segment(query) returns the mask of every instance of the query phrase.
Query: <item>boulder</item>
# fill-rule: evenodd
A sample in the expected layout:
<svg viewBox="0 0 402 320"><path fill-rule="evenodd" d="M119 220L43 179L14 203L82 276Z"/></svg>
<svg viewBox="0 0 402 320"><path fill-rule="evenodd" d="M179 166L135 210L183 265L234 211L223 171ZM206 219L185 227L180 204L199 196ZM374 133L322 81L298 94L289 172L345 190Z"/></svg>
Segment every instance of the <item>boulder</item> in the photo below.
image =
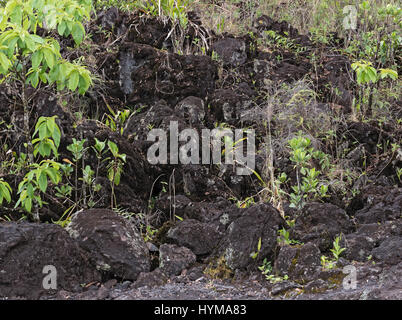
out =
<svg viewBox="0 0 402 320"><path fill-rule="evenodd" d="M215 254L219 256L223 255L225 259L227 266L233 270L246 268L249 265L255 263L261 263L264 258L272 259L277 245L277 232L282 225L283 221L278 211L270 205L265 203L255 205L243 210L242 214L229 225L223 237ZM253 252L257 252L258 244L261 238L261 247L257 258L253 259L251 256Z"/></svg>
<svg viewBox="0 0 402 320"><path fill-rule="evenodd" d="M80 249L76 242L72 239L64 229L57 225L53 224L19 223L0 223L0 297L21 297L31 299L37 299L41 296L55 293L55 290L48 289L50 284L56 283L56 290L77 291L80 285L100 280L101 276L91 265L87 253ZM55 282L46 281L45 277L51 278L53 273Z"/></svg>
<svg viewBox="0 0 402 320"><path fill-rule="evenodd" d="M382 242L379 247L373 249L372 253L374 258L378 261L388 264L392 265L400 263L402 260L402 236L391 236Z"/></svg>
<svg viewBox="0 0 402 320"><path fill-rule="evenodd" d="M164 99L171 105L175 105L176 103L189 96L195 96L203 98L214 88L215 80L217 76L217 67L210 57L203 55L182 55L166 53L151 46L144 44L126 42L120 49L119 59L120 61L120 87L121 91L126 98L128 104L143 103L149 103L160 99Z"/></svg>
<svg viewBox="0 0 402 320"><path fill-rule="evenodd" d="M303 209L302 213L296 219L294 228L291 231L291 238L298 240L304 243L312 241L317 245L322 252L326 251L332 248L334 238L341 233L347 234L353 232L353 226L352 222L344 210L332 204L326 203L307 203Z"/></svg>
<svg viewBox="0 0 402 320"><path fill-rule="evenodd" d="M240 39L232 38L228 37L219 40L215 42L212 46L212 50L216 52L222 61L225 66L232 66L236 67L244 64L247 60L246 44L244 40Z"/></svg>
<svg viewBox="0 0 402 320"><path fill-rule="evenodd" d="M276 272L282 275L288 275L290 279L300 281L304 283L312 280L316 277L321 265L320 260L321 253L318 247L311 242L301 246L288 246L288 245L281 247L280 251L274 266Z"/></svg>
<svg viewBox="0 0 402 320"><path fill-rule="evenodd" d="M90 256L92 264L99 270L114 277L129 280L135 280L140 272L148 272L150 268L150 259L148 249L141 235L133 225L113 211L106 209L89 209L91 210L81 211L74 215L70 224L68 225L67 230L72 237L77 240L81 248L85 250Z"/></svg>
<svg viewBox="0 0 402 320"><path fill-rule="evenodd" d="M356 211L355 216L357 221L362 224L366 224L389 221L398 219L402 217L402 188L396 188L377 186L369 186L363 193L360 200L364 207Z"/></svg>
<svg viewBox="0 0 402 320"><path fill-rule="evenodd" d="M204 103L204 102L201 98L192 96L188 96L190 97L187 97L181 101L175 106L175 110L177 110L179 114L185 118L187 122L191 124L191 125L199 123L203 121L205 116Z"/></svg>
<svg viewBox="0 0 402 320"><path fill-rule="evenodd" d="M185 247L180 247L176 245L168 244L163 244L159 249L159 254L160 268L166 275L171 276L175 276L180 275L181 272L196 262L196 255L189 249Z"/></svg>
<svg viewBox="0 0 402 320"><path fill-rule="evenodd" d="M201 222L193 219L186 219L179 223L176 227L172 228L168 231L167 238L168 241L177 245L191 249L197 256L203 256L207 255L212 252L217 245L222 236L215 225Z"/></svg>

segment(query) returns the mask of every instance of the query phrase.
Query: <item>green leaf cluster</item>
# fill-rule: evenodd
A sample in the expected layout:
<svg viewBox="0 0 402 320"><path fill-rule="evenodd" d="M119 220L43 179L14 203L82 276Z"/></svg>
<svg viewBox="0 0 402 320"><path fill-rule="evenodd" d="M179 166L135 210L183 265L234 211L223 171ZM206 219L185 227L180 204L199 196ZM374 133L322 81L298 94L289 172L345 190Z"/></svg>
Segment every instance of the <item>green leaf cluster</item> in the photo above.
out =
<svg viewBox="0 0 402 320"><path fill-rule="evenodd" d="M56 122L57 115L52 117L40 117L35 127L35 130L33 136L34 137L38 134L38 138L33 139L32 143L34 147L34 156L36 157L38 153L43 157L47 157L51 155L51 151L57 158L58 154L58 148L60 144L61 134L60 130Z"/></svg>
<svg viewBox="0 0 402 320"><path fill-rule="evenodd" d="M82 66L64 60L61 56L59 43L53 37L42 37L37 35L38 27L49 31L56 30L62 36L72 36L78 46L85 38L85 29L82 22L90 19L90 13L92 9L92 1L88 0L9 0L4 8L0 8L0 74L7 76L12 74L19 75L22 80L36 88L40 82L57 85L58 90L62 90L66 87L72 91L78 90L80 94L84 94L92 83L90 72Z"/></svg>

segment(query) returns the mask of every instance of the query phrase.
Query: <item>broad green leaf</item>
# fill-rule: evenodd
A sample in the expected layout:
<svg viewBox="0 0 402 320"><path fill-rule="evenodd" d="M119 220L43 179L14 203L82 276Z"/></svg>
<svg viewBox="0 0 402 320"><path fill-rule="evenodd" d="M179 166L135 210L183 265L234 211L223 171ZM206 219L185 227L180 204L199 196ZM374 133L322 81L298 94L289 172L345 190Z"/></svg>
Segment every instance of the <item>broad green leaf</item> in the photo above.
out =
<svg viewBox="0 0 402 320"><path fill-rule="evenodd" d="M396 80L398 78L398 74L395 70L389 69L380 69L380 73L381 79L383 79L387 77L389 77L394 80Z"/></svg>
<svg viewBox="0 0 402 320"><path fill-rule="evenodd" d="M40 72L39 75L40 80L44 83L46 84L48 82L48 78L46 73L44 72Z"/></svg>
<svg viewBox="0 0 402 320"><path fill-rule="evenodd" d="M31 34L31 37L34 42L38 44L43 44L41 45L45 44L45 40L41 37L37 35L33 34Z"/></svg>
<svg viewBox="0 0 402 320"><path fill-rule="evenodd" d="M16 5L12 10L9 16L10 18L10 22L15 24L19 26L22 24L22 13L23 9L21 5Z"/></svg>
<svg viewBox="0 0 402 320"><path fill-rule="evenodd" d="M114 179L114 183L116 186L119 185L121 176L119 172L116 172Z"/></svg>
<svg viewBox="0 0 402 320"><path fill-rule="evenodd" d="M40 50L36 51L32 54L32 68L34 69L38 69L43 58L43 52Z"/></svg>
<svg viewBox="0 0 402 320"><path fill-rule="evenodd" d="M73 27L71 33L76 44L79 45L83 40L85 32L84 28L81 23L77 22L73 25Z"/></svg>
<svg viewBox="0 0 402 320"><path fill-rule="evenodd" d="M7 182L1 182L0 180L0 205L3 201L3 197L9 204L11 201L10 188L8 184L5 183Z"/></svg>
<svg viewBox="0 0 402 320"><path fill-rule="evenodd" d="M50 69L52 69L54 67L55 63L55 56L53 52L48 48L43 48L43 50L42 50L47 64Z"/></svg>
<svg viewBox="0 0 402 320"><path fill-rule="evenodd" d="M38 130L39 128L39 139L41 140L45 139L48 135L48 133L46 123L42 123L39 127Z"/></svg>
<svg viewBox="0 0 402 320"><path fill-rule="evenodd" d="M1 67L5 70L6 73L7 71L11 65L11 63L9 59L7 57L3 52L0 52L0 63Z"/></svg>
<svg viewBox="0 0 402 320"><path fill-rule="evenodd" d="M47 181L47 177L45 173L43 172L42 171L39 177L38 182L38 183L40 190L44 193L46 192L48 183Z"/></svg>
<svg viewBox="0 0 402 320"><path fill-rule="evenodd" d="M9 58L12 58L14 54L16 45L18 41L19 38L17 37L12 38L10 41L9 40L7 54Z"/></svg>
<svg viewBox="0 0 402 320"><path fill-rule="evenodd" d="M86 78L81 75L80 74L79 85L79 93L83 95L85 94L85 93L88 89L90 85L90 83Z"/></svg>
<svg viewBox="0 0 402 320"><path fill-rule="evenodd" d="M27 189L26 188L27 192L27 196L32 198L34 195L34 188L32 184L30 183L29 182Z"/></svg>
<svg viewBox="0 0 402 320"><path fill-rule="evenodd" d="M59 147L61 138L61 133L59 128L56 124L54 132L53 130L53 134L52 137L57 148Z"/></svg>
<svg viewBox="0 0 402 320"><path fill-rule="evenodd" d="M54 168L49 168L51 169L47 169L46 171L51 180L54 184L57 184L59 181L60 177L58 173Z"/></svg>
<svg viewBox="0 0 402 320"><path fill-rule="evenodd" d="M47 130L48 128L48 133L51 135L55 129L55 125L54 118L49 118L51 119L47 119L46 124Z"/></svg>
<svg viewBox="0 0 402 320"><path fill-rule="evenodd" d="M36 88L38 86L39 82L39 76L38 71L36 71L32 73L30 77L30 80L32 87Z"/></svg>
<svg viewBox="0 0 402 320"><path fill-rule="evenodd" d="M32 198L27 198L24 202L24 206L26 211L30 213L32 209Z"/></svg>
<svg viewBox="0 0 402 320"><path fill-rule="evenodd" d="M368 77L371 82L375 83L377 80L377 73L376 69L375 69L372 67L368 67L367 70Z"/></svg>
<svg viewBox="0 0 402 320"><path fill-rule="evenodd" d="M109 149L113 155L114 156L116 156L118 153L118 149L117 145L113 142L112 141L108 141L108 145Z"/></svg>
<svg viewBox="0 0 402 320"><path fill-rule="evenodd" d="M66 30L67 25L66 25L65 21L62 21L58 26L58 33L62 36L64 36L64 33Z"/></svg>
<svg viewBox="0 0 402 320"><path fill-rule="evenodd" d="M27 48L32 52L34 52L36 48L37 45L36 44L34 40L31 35L27 35L25 38L25 43Z"/></svg>
<svg viewBox="0 0 402 320"><path fill-rule="evenodd" d="M70 74L68 84L68 89L72 91L75 91L79 83L79 74L77 70L73 70Z"/></svg>

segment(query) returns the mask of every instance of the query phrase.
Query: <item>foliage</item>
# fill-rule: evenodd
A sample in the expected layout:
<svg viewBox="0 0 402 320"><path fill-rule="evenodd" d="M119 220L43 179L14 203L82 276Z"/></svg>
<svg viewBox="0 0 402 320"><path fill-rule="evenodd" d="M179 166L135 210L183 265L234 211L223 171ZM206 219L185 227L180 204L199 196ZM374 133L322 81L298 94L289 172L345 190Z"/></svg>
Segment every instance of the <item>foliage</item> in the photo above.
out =
<svg viewBox="0 0 402 320"><path fill-rule="evenodd" d="M250 255L250 256L252 259L256 259L258 256L260 252L262 244L262 240L260 236L257 247L257 251L256 252L252 252Z"/></svg>
<svg viewBox="0 0 402 320"><path fill-rule="evenodd" d="M279 230L278 231L279 237L278 235L277 240L278 244L293 245L298 245L303 243L299 242L301 241L290 239L290 232L283 228Z"/></svg>
<svg viewBox="0 0 402 320"><path fill-rule="evenodd" d="M137 1L137 6L143 10L147 13L156 16L160 16L164 15L170 18L172 22L178 21L180 25L185 29L188 23L187 15L186 11L191 2L190 0L151 0L149 1Z"/></svg>
<svg viewBox="0 0 402 320"><path fill-rule="evenodd" d="M331 269L335 267L339 259L341 254L346 250L346 248L342 248L339 243L339 240L340 242L342 236L340 235L338 236L337 236L333 242L333 248L331 249L330 250L333 256L333 259L331 259L325 256L326 255L321 256L321 265L326 269Z"/></svg>
<svg viewBox="0 0 402 320"><path fill-rule="evenodd" d="M356 71L357 82L360 86L360 84L376 83L379 79L383 79L388 77L395 81L398 77L398 73L391 69L382 69L384 68L379 69L380 73L373 67L371 62L362 61L358 61L351 65L352 69Z"/></svg>
<svg viewBox="0 0 402 320"><path fill-rule="evenodd" d="M41 197L40 193L46 193L49 183L49 181L55 185L57 185L61 180L60 168L60 164L54 161L50 160L42 160L39 164L35 163L30 165L31 169L25 176L23 180L19 183L18 190L19 198L15 206L16 207L20 206L29 213L32 213L32 208L35 203L41 208L44 202Z"/></svg>
<svg viewBox="0 0 402 320"><path fill-rule="evenodd" d="M116 111L115 113L109 105L107 105L108 108L112 115L106 114L107 119L105 121L105 125L109 127L112 131L116 131L123 135L124 127L124 125L129 118L130 114L131 114L131 110L128 109Z"/></svg>
<svg viewBox="0 0 402 320"><path fill-rule="evenodd" d="M53 37L42 37L38 35L39 28L43 28L49 31L56 30L62 36L72 36L77 45L83 41L85 34L85 30L82 22L86 19L90 19L90 12L92 8L91 0L10 0L4 8L0 8L0 14L2 18L0 22L0 73L7 78L12 76L36 88L40 81L46 84L56 83L60 91L66 87L73 92L78 87L80 93L84 94L92 83L89 71L80 65L68 62L61 57L59 44Z"/></svg>
<svg viewBox="0 0 402 320"><path fill-rule="evenodd" d="M38 138L32 140L34 151L33 153L36 158L38 153L43 157L49 157L52 151L55 157L58 157L58 153L57 150L59 146L61 137L61 133L59 128L55 120L57 116L51 117L40 117L35 127L34 137L38 134Z"/></svg>
<svg viewBox="0 0 402 320"><path fill-rule="evenodd" d="M264 35L265 45L269 46L274 48L287 50L296 52L297 53L303 52L306 49L297 44L293 41L293 40L289 38L287 32L285 32L285 36L283 36L272 30L266 30L265 32L264 30Z"/></svg>
<svg viewBox="0 0 402 320"><path fill-rule="evenodd" d="M304 207L306 201L320 199L327 196L328 187L325 183L325 181L320 181L318 178L321 173L315 167L311 167L313 160L318 160L321 168L323 171L329 167L329 160L326 154L310 146L311 142L310 139L299 134L300 135L288 141L288 144L290 148L290 160L294 163L294 167L296 170L297 185L292 186L293 191L290 195L290 207L300 209Z"/></svg>
<svg viewBox="0 0 402 320"><path fill-rule="evenodd" d="M109 162L107 167L109 172L107 172L108 178L111 184L112 193L111 198L111 208L113 208L116 203L114 191L115 186L119 185L124 164L126 161L126 154L120 154L118 147L114 142L108 141L107 145L109 150L112 155L113 156L106 159L110 161Z"/></svg>
<svg viewBox="0 0 402 320"><path fill-rule="evenodd" d="M2 205L3 201L4 200L6 200L9 204L11 201L11 196L12 190L9 184L6 182L1 178L0 179L0 206Z"/></svg>
<svg viewBox="0 0 402 320"><path fill-rule="evenodd" d="M272 274L273 268L272 270L271 262L269 261L265 258L262 265L258 267L258 268L265 277L267 281L268 281L272 284L274 284L279 283L283 281L288 280L288 276L287 275L281 276L279 276Z"/></svg>
<svg viewBox="0 0 402 320"><path fill-rule="evenodd" d="M336 237L333 243L333 248L329 250L332 252L332 253L336 261L338 261L340 256L342 252L346 250L345 248L341 248L339 244L340 238L341 240L341 235L337 237Z"/></svg>

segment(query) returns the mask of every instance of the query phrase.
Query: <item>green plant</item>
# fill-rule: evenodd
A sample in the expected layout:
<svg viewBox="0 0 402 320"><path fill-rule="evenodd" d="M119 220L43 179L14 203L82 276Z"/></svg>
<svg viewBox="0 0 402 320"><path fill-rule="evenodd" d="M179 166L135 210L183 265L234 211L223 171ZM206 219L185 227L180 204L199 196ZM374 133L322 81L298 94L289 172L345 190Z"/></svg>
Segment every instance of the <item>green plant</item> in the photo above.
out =
<svg viewBox="0 0 402 320"><path fill-rule="evenodd" d="M188 7L191 2L190 0L151 0L149 1L136 1L136 5L145 12L152 15L158 16L162 16L162 15L166 16L170 18L172 22L178 21L184 29L187 25L188 21L186 11Z"/></svg>
<svg viewBox="0 0 402 320"><path fill-rule="evenodd" d="M59 128L55 120L57 116L51 117L40 117L37 122L33 136L34 138L38 133L38 138L32 140L33 148L34 148L33 155L36 157L38 153L43 157L49 157L52 151L56 159L58 156L58 149L60 142L61 137L61 133Z"/></svg>
<svg viewBox="0 0 402 320"><path fill-rule="evenodd" d="M361 105L367 103L367 108L364 113L372 114L373 94L374 90L374 86L378 81L386 78L390 78L394 80L398 79L398 74L396 70L390 69L386 69L382 68L377 70L377 69L373 67L371 62L361 60L361 61L354 62L351 66L356 73L356 78L357 84L361 86L360 89L359 101L356 107L359 112L361 109Z"/></svg>
<svg viewBox="0 0 402 320"><path fill-rule="evenodd" d="M24 113L24 132L28 149L28 155L31 162L33 161L32 155L33 151L29 135L29 104L31 98L27 90L30 85L36 89L40 83L51 85L56 84L58 90L62 90L66 87L72 91L78 90L80 94L84 94L92 83L90 72L85 68L76 63L68 62L61 57L59 44L55 38L38 36L39 29L46 29L50 35L52 30L56 30L62 36L72 36L77 45L83 41L85 34L85 30L82 23L90 18L90 13L92 9L92 0L9 0L4 7L0 7L0 73L3 77L0 82L7 81L16 84L15 90L21 101Z"/></svg>
<svg viewBox="0 0 402 320"><path fill-rule="evenodd" d="M108 104L107 106L112 115L110 115L106 114L107 119L105 121L105 125L107 125L112 131L116 131L123 135L124 127L125 122L127 121L131 113L131 110L127 109L126 109L122 111L114 112L110 107Z"/></svg>
<svg viewBox="0 0 402 320"><path fill-rule="evenodd" d="M73 209L77 206L73 205L66 210L65 211L60 218L56 221L54 221L52 220L53 223L58 225L62 227L63 228L65 228L71 221Z"/></svg>
<svg viewBox="0 0 402 320"><path fill-rule="evenodd" d="M255 202L254 197L250 196L251 197L247 197L243 200L239 200L235 198L231 198L228 200L234 200L237 207L240 208L247 208L254 204L255 204Z"/></svg>
<svg viewBox="0 0 402 320"><path fill-rule="evenodd" d="M84 206L88 205L89 207L93 207L95 204L94 200L95 196L95 193L99 191L101 189L101 185L96 183L96 181L94 177L95 173L95 171L88 165L86 165L82 170L82 178L79 179L82 180L83 184L82 188L83 190L83 196ZM87 202L87 195L86 191L87 187L89 192L89 198Z"/></svg>
<svg viewBox="0 0 402 320"><path fill-rule="evenodd" d="M287 33L285 31L285 36L283 36L272 30L267 30L265 31L264 32L264 36L265 44L276 49L282 49L291 51L295 51L297 53L303 52L306 49L297 44L291 39L289 38Z"/></svg>
<svg viewBox="0 0 402 320"><path fill-rule="evenodd" d="M262 265L257 268L262 272L263 275L271 274L273 269L272 268L271 261L268 261L265 257Z"/></svg>
<svg viewBox="0 0 402 320"><path fill-rule="evenodd" d="M283 228L279 230L278 231L279 237L278 235L277 240L278 244L293 245L303 244L299 241L297 240L290 239L290 232Z"/></svg>
<svg viewBox="0 0 402 320"><path fill-rule="evenodd" d="M336 261L338 261L340 256L342 253L342 252L346 250L346 248L341 248L339 242L341 239L341 234L340 236L336 237L334 241L333 242L333 248L329 250L332 252L332 253Z"/></svg>
<svg viewBox="0 0 402 320"><path fill-rule="evenodd" d="M32 208L35 203L41 207L44 203L40 194L45 193L49 185L49 181L55 185L57 185L61 180L60 168L62 164L51 160L44 160L39 163L40 164L34 163L30 165L31 169L25 176L23 180L19 183L18 190L19 198L15 206L16 207L20 206L29 213L32 213ZM36 218L39 222L39 217L37 213Z"/></svg>
<svg viewBox="0 0 402 320"><path fill-rule="evenodd" d="M107 146L108 144L108 149L113 156L106 159L110 161L109 162L107 167L108 169L108 178L111 184L112 193L111 198L111 208L117 205L114 192L115 186L119 185L124 164L126 161L126 154L120 154L117 146L113 141L108 141Z"/></svg>
<svg viewBox="0 0 402 320"><path fill-rule="evenodd" d="M333 269L336 265L336 261L334 261L330 259L329 260L326 256L322 255L320 261L321 259L321 264L324 269Z"/></svg>
<svg viewBox="0 0 402 320"><path fill-rule="evenodd" d="M0 206L2 205L3 201L4 200L6 200L9 204L11 201L11 196L12 190L9 184L6 182L1 178L0 179Z"/></svg>
<svg viewBox="0 0 402 320"><path fill-rule="evenodd" d="M149 225L148 224L145 228L145 232L143 232L143 237L145 242L149 242L153 241L153 240L155 236L158 231L158 229L156 229Z"/></svg>
<svg viewBox="0 0 402 320"><path fill-rule="evenodd" d="M341 254L346 250L346 248L342 248L339 243L339 240L340 242L342 236L340 235L338 236L337 236L333 242L333 248L331 249L330 250L333 256L333 259L331 259L325 256L326 255L321 256L321 265L326 269L332 269L336 266Z"/></svg>
<svg viewBox="0 0 402 320"><path fill-rule="evenodd" d="M399 181L402 182L402 168L396 168L396 173Z"/></svg>
<svg viewBox="0 0 402 320"><path fill-rule="evenodd" d="M250 256L252 259L256 259L258 256L260 252L262 244L262 240L260 236L257 246L257 250L256 252L252 252L250 255Z"/></svg>
<svg viewBox="0 0 402 320"><path fill-rule="evenodd" d="M314 167L310 168L312 160L314 159L319 161L321 169L324 170L330 166L329 158L326 154L318 150L315 151L314 148L310 147L311 141L309 138L303 137L299 132L299 135L288 142L290 149L290 160L295 163L294 167L296 170L296 185L291 187L293 191L290 195L290 207L299 209L303 208L307 200L313 199L314 200L323 198L327 196L328 187L324 182L319 180L318 178L321 173Z"/></svg>
<svg viewBox="0 0 402 320"><path fill-rule="evenodd" d="M288 275L280 276L272 274L273 268L272 270L271 262L269 261L265 258L262 265L258 267L258 268L265 277L267 281L268 281L272 284L275 284L283 281L288 280Z"/></svg>
<svg viewBox="0 0 402 320"><path fill-rule="evenodd" d="M105 149L106 145L106 141L99 141L96 137L95 139L95 145L91 147L95 153L97 160L97 164L95 172L95 180L98 178L99 174L99 169L103 160L102 161L103 156L106 151Z"/></svg>
<svg viewBox="0 0 402 320"><path fill-rule="evenodd" d="M78 170L79 160L83 158L85 150L84 145L86 141L86 139L77 140L73 137L73 143L67 146L67 150L71 152L73 156L73 158L75 169L75 201L78 201Z"/></svg>
<svg viewBox="0 0 402 320"><path fill-rule="evenodd" d="M384 68L379 69L380 73L373 67L371 62L363 61L358 61L351 65L352 69L356 71L357 82L360 86L360 84L376 83L379 79L383 79L388 77L395 81L398 77L398 73L391 69L382 69Z"/></svg>

